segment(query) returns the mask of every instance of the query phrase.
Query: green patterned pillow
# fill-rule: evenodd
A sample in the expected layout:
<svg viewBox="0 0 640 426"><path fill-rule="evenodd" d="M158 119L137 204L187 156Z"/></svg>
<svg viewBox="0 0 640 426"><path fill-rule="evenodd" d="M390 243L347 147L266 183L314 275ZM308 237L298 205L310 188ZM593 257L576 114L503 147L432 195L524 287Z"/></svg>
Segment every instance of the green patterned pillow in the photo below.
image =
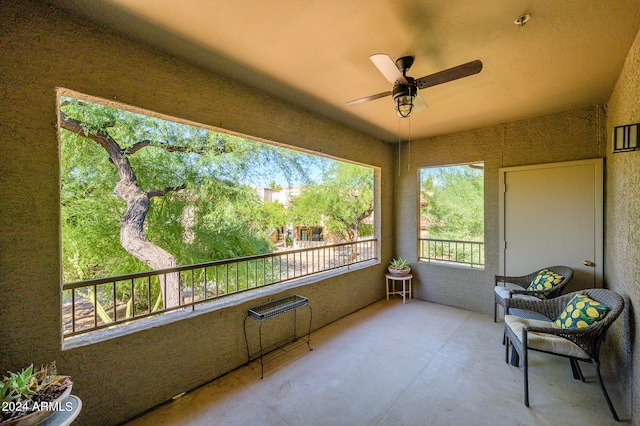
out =
<svg viewBox="0 0 640 426"><path fill-rule="evenodd" d="M526 290L533 291L537 291L546 290L550 289L559 284L563 281L564 277L555 273L548 269L542 269L530 284Z"/></svg>
<svg viewBox="0 0 640 426"><path fill-rule="evenodd" d="M579 293L572 298L555 322L556 325L562 328L581 328L586 327L603 318L609 309L608 307L590 298L585 294Z"/></svg>

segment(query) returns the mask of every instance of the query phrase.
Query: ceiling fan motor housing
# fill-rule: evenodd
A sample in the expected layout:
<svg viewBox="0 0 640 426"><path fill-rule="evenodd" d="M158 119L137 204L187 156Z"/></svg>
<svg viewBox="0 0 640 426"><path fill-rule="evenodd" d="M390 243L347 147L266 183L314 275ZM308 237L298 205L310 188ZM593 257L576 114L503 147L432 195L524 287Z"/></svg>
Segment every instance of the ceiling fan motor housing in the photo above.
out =
<svg viewBox="0 0 640 426"><path fill-rule="evenodd" d="M417 92L417 85L414 78L406 76L407 83L396 83L393 88L393 93L392 91L394 102L398 98L404 96L409 96L413 98Z"/></svg>
<svg viewBox="0 0 640 426"><path fill-rule="evenodd" d="M395 61L396 67L400 70L406 81L396 81L392 92L394 101L397 105L398 98L403 97L410 97L411 99L417 94L417 84L414 78L407 76L406 73L411 67L414 61L414 56L404 56L399 58Z"/></svg>

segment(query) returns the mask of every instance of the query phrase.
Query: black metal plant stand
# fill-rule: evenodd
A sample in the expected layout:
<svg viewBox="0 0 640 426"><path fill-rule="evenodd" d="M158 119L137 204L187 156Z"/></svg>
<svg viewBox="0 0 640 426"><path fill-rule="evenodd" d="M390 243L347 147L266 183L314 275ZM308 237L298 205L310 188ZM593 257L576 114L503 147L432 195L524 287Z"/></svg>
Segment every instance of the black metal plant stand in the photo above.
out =
<svg viewBox="0 0 640 426"><path fill-rule="evenodd" d="M264 368L263 356L265 355L262 342L262 334L261 330L263 321L281 315L294 309L293 322L293 331L292 342L305 336L296 336L296 329L297 309L304 306L308 306L309 310L309 325L307 335L307 345L310 351L313 350L310 346L310 336L312 320L312 310L307 298L297 295L293 295L269 302L265 304L249 309L244 321L244 332L248 358L247 364L256 359L260 359L261 371L261 379L263 378ZM249 351L249 347L247 335L247 321L250 317L258 322L258 328L260 351L256 356L252 357ZM278 349L278 346L272 350Z"/></svg>

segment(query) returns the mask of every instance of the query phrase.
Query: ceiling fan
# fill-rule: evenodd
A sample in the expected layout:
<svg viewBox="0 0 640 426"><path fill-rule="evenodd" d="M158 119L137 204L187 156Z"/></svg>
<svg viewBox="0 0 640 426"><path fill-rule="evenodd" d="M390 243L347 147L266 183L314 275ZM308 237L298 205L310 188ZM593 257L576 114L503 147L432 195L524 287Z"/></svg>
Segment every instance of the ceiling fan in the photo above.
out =
<svg viewBox="0 0 640 426"><path fill-rule="evenodd" d="M408 117L413 111L418 112L427 108L427 104L417 90L423 89L473 75L478 73L482 70L483 64L479 59L416 79L406 75L415 60L413 56L402 56L394 62L387 54L375 54L369 57L373 63L393 86L393 90L373 95L347 102L347 105L354 105L392 95L398 115L402 118Z"/></svg>

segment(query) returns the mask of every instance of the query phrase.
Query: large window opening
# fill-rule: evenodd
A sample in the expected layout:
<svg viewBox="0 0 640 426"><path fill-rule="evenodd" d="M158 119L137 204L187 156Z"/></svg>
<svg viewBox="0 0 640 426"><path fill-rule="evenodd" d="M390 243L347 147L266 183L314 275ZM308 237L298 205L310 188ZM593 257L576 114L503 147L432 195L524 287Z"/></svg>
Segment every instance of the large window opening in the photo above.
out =
<svg viewBox="0 0 640 426"><path fill-rule="evenodd" d="M442 167L424 168L420 170L420 237L419 259L424 261L463 265L471 267L484 267L484 163L468 164Z"/></svg>
<svg viewBox="0 0 640 426"><path fill-rule="evenodd" d="M373 237L374 168L339 161L176 120L61 89L59 95L63 299L62 303L63 335L69 337L197 304L216 298L378 258L376 241Z"/></svg>

